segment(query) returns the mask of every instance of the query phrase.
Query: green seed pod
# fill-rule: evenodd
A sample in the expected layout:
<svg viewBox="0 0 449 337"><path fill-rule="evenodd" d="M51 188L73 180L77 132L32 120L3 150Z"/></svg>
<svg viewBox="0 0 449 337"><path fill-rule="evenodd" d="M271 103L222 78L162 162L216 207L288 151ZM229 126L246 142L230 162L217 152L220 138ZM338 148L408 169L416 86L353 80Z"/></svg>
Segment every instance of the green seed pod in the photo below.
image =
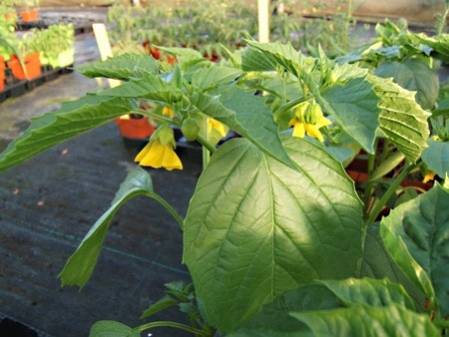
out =
<svg viewBox="0 0 449 337"><path fill-rule="evenodd" d="M200 129L200 128L196 120L192 118L187 118L183 121L182 125L181 130L183 134L188 141L192 141L196 139L198 136Z"/></svg>

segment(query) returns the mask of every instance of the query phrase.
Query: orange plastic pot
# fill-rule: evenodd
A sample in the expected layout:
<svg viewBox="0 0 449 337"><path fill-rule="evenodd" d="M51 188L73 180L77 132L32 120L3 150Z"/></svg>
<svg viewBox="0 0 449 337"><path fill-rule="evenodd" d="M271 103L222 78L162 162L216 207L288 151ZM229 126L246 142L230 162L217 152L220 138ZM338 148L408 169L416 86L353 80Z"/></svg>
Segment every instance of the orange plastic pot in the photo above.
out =
<svg viewBox="0 0 449 337"><path fill-rule="evenodd" d="M116 125L118 126L121 136L124 138L135 140L144 140L151 136L155 129L155 127L149 121L147 117L137 118L133 118L120 118L116 119Z"/></svg>
<svg viewBox="0 0 449 337"><path fill-rule="evenodd" d="M3 57L0 56L0 91L1 93L4 89L5 83L5 65Z"/></svg>
<svg viewBox="0 0 449 337"><path fill-rule="evenodd" d="M25 22L34 22L38 20L39 18L39 14L38 9L34 8L32 9L24 10L20 12L19 13L20 16L22 21Z"/></svg>
<svg viewBox="0 0 449 337"><path fill-rule="evenodd" d="M30 80L39 77L41 74L41 65L38 51L33 53L29 54L25 57L24 62L26 70L26 75L21 65L17 56L12 56L10 60L6 63L11 70L14 77L20 80L24 80L26 79Z"/></svg>

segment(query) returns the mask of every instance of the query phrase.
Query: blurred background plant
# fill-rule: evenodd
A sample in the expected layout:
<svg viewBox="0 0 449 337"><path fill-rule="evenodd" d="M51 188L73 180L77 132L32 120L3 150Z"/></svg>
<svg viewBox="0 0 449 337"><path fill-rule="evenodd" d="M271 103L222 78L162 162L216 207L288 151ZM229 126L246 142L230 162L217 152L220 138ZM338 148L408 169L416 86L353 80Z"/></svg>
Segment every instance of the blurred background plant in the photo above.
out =
<svg viewBox="0 0 449 337"><path fill-rule="evenodd" d="M108 10L108 22L115 54L120 54L131 51L144 52L142 45L174 47L188 47L197 49L206 56L221 56L223 52L221 44L232 50L245 46L245 38L250 37L256 38L257 32L257 9L242 1L232 0L224 2L217 0L187 0L180 6L173 7L155 6L134 8L126 5L122 1L118 1ZM335 14L331 14L323 17L321 13L325 12L328 5L326 1L296 0L272 1L271 37L273 41L285 42L290 41L294 47L316 56L319 44L329 56L336 56L346 54L351 47L348 33L354 23L352 16L352 1L344 0L337 0L337 10Z"/></svg>

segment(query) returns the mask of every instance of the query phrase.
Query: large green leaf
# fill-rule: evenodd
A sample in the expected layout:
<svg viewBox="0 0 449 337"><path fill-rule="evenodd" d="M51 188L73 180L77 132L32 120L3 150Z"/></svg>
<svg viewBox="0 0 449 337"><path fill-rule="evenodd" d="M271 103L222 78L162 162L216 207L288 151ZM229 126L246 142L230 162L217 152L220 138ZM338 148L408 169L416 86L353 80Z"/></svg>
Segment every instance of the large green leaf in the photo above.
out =
<svg viewBox="0 0 449 337"><path fill-rule="evenodd" d="M341 306L336 296L325 287L317 284L310 284L285 293L280 296L272 303L265 305L263 309L236 331L225 336L230 337L314 337L312 333L308 327L294 318L290 316L290 312L296 312L333 309Z"/></svg>
<svg viewBox="0 0 449 337"><path fill-rule="evenodd" d="M291 73L298 77L299 77L298 72L302 67L307 58L294 49L290 43L286 44L278 43L261 43L254 41L248 41L249 48L242 56L242 69L246 71L267 71L276 69L277 66L283 67Z"/></svg>
<svg viewBox="0 0 449 337"><path fill-rule="evenodd" d="M381 223L381 233L387 250L406 275L422 288L425 294L431 301L435 302L434 290L443 315L449 314L449 265L448 261L449 255L449 192L437 183L431 190L401 205L392 211L389 216L383 219Z"/></svg>
<svg viewBox="0 0 449 337"><path fill-rule="evenodd" d="M362 266L362 276L379 279L386 278L392 282L401 284L413 298L420 309L423 309L424 297L419 287L416 287L404 274L399 268L386 251L380 235L380 227L378 223L369 226L365 240L363 261Z"/></svg>
<svg viewBox="0 0 449 337"><path fill-rule="evenodd" d="M440 333L427 316L414 313L400 306L393 305L386 307L370 307L359 305L348 308L300 313L293 313L292 316L308 325L313 332L315 337L412 337L439 337Z"/></svg>
<svg viewBox="0 0 449 337"><path fill-rule="evenodd" d="M130 200L139 196L144 196L153 199L169 211L172 215L176 216L176 212L171 207L163 198L154 192L150 175L140 167L136 167L130 171L118 190L114 199L111 204L110 208L99 218L86 235L77 249L68 260L60 274L61 283L63 286L68 285L73 285L84 286L92 274L98 259L102 246L107 234L109 227L114 216L121 207ZM182 219L175 217L178 222L182 223Z"/></svg>
<svg viewBox="0 0 449 337"><path fill-rule="evenodd" d="M270 109L265 104L263 98L244 91L236 87L230 87L229 89L221 91L220 95L212 95L201 93L194 94L191 100L192 103L199 111L224 123L252 142L266 153L291 167L295 166L283 147L279 137L276 124L274 123L273 116Z"/></svg>
<svg viewBox="0 0 449 337"><path fill-rule="evenodd" d="M181 97L181 91L177 87L175 83L163 80L161 77L153 75L147 75L137 79L131 80L122 84L119 86L101 91L97 94L102 96L130 98L144 98L152 100L164 102L168 104L179 101Z"/></svg>
<svg viewBox="0 0 449 337"><path fill-rule="evenodd" d="M284 144L291 157L296 163L298 170L294 170L268 156L245 139L232 140L219 148L200 178L190 204L184 226L184 259L192 275L197 295L204 308L208 321L223 331L233 330L259 310L264 303L268 303L285 291L319 278L338 279L353 276L361 259L361 238L362 214L361 205L352 183L339 163L320 146L312 142L290 138Z"/></svg>
<svg viewBox="0 0 449 337"><path fill-rule="evenodd" d="M18 138L9 144L5 151L0 154L0 171L9 168L22 162L40 153L53 146L82 133L89 130L102 125L127 112L135 107L130 100L125 99L118 97L100 97L93 95L89 95L73 102L66 103L57 111L48 113L32 120L30 127Z"/></svg>
<svg viewBox="0 0 449 337"><path fill-rule="evenodd" d="M221 85L229 83L233 81L241 75L241 71L237 69L229 67L221 66L210 66L212 67L203 68L196 71L192 79L192 85L204 91L209 90Z"/></svg>
<svg viewBox="0 0 449 337"><path fill-rule="evenodd" d="M415 93L409 91L396 84L390 79L383 79L369 74L367 78L374 86L376 92L380 99L379 106L380 111L379 120L380 129L388 140L395 144L400 151L406 156L409 161L416 162L420 157L422 152L427 145L427 140L429 136L429 128L427 120L430 114L423 110L420 105L415 102Z"/></svg>
<svg viewBox="0 0 449 337"><path fill-rule="evenodd" d="M436 141L431 139L429 139L428 143L429 147L423 152L422 159L429 169L438 174L439 177L445 178L449 173L449 142Z"/></svg>
<svg viewBox="0 0 449 337"><path fill-rule="evenodd" d="M89 335L89 337L140 337L140 333L134 330L126 325L119 322L113 321L97 321L91 328Z"/></svg>
<svg viewBox="0 0 449 337"><path fill-rule="evenodd" d="M111 78L121 80L129 80L130 78L141 77L148 74L152 74L158 72L158 66L154 59L148 55L134 54L125 54L103 61L99 61L85 65L80 66L77 70L84 75L91 78L100 77Z"/></svg>
<svg viewBox="0 0 449 337"><path fill-rule="evenodd" d="M364 278L362 279L350 278L343 280L323 280L318 282L326 287L340 299L345 305L349 306L353 304L365 304L371 306L387 306L391 304L401 305L412 310L416 310L413 301L402 286L399 284L390 282L386 279L376 279Z"/></svg>
<svg viewBox="0 0 449 337"><path fill-rule="evenodd" d="M375 75L385 78L393 78L396 83L408 90L417 92L417 102L425 109L431 109L435 104L439 90L439 81L437 73L424 61L419 59L407 59L401 62L389 62L381 64L375 71Z"/></svg>
<svg viewBox="0 0 449 337"><path fill-rule="evenodd" d="M332 108L327 112L333 114L337 122L344 131L369 153L374 153L374 142L376 135L376 131L379 124L378 99L371 84L367 81L365 77L357 77L342 83L338 82L323 93L322 96Z"/></svg>

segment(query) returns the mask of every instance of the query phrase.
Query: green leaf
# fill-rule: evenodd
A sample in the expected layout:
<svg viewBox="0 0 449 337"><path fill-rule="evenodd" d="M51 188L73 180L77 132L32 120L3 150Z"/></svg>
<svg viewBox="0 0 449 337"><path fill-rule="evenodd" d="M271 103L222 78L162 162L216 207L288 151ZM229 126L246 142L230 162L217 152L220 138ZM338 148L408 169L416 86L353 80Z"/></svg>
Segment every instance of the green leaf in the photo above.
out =
<svg viewBox="0 0 449 337"><path fill-rule="evenodd" d="M420 309L424 302L424 297L419 287L416 287L404 274L399 268L386 251L380 235L380 227L378 223L372 225L368 228L365 241L364 252L362 267L362 276L364 276L378 279L387 278L392 282L401 284L419 305Z"/></svg>
<svg viewBox="0 0 449 337"><path fill-rule="evenodd" d="M445 142L437 141L429 139L428 143L429 147L423 152L422 159L429 169L438 174L443 180L449 173L449 142Z"/></svg>
<svg viewBox="0 0 449 337"><path fill-rule="evenodd" d="M284 293L273 302L264 306L263 309L236 331L226 335L228 337L315 337L308 327L294 318L290 316L290 312L333 309L341 306L335 295L326 288L320 285L312 284Z"/></svg>
<svg viewBox="0 0 449 337"><path fill-rule="evenodd" d="M105 321L99 321L94 324L91 328L89 335L89 337L140 337L139 332L134 330L126 325L119 322L113 321L109 321L103 320Z"/></svg>
<svg viewBox="0 0 449 337"><path fill-rule="evenodd" d="M3 153L0 154L0 171L7 169L37 155L53 146L89 130L102 125L125 113L129 112L134 107L133 103L129 100L122 98L99 97L95 95L88 95L76 101L66 103L57 111L48 113L32 120L30 127L18 138L9 144Z"/></svg>
<svg viewBox="0 0 449 337"><path fill-rule="evenodd" d="M59 276L60 277L62 286L69 285L76 285L82 287L86 284L92 274L98 259L102 246L107 234L109 227L114 216L123 205L133 198L140 196L144 196L152 199L160 204L173 215L178 222L182 224L182 219L176 218L171 207L164 199L154 192L150 175L146 171L139 167L135 167L134 169L130 170L126 178L121 185L109 209L99 218L86 235L75 252L69 258Z"/></svg>
<svg viewBox="0 0 449 337"><path fill-rule="evenodd" d="M97 95L101 96L131 98L144 98L164 102L168 104L181 100L181 92L174 83L165 81L158 76L148 75L137 79L128 81L116 87L100 91Z"/></svg>
<svg viewBox="0 0 449 337"><path fill-rule="evenodd" d="M200 69L194 73L192 80L192 85L204 91L212 89L224 84L227 84L233 81L241 75L241 71L237 69L228 67L220 66L210 66L212 67L204 68Z"/></svg>
<svg viewBox="0 0 449 337"><path fill-rule="evenodd" d="M189 48L171 47L167 47L157 46L158 49L172 55L176 56L181 63L186 62L204 61L205 60L203 56L199 51Z"/></svg>
<svg viewBox="0 0 449 337"><path fill-rule="evenodd" d="M244 49L242 55L241 66L244 71L272 71L276 69L276 62L271 58L266 57L260 50L253 48L248 47Z"/></svg>
<svg viewBox="0 0 449 337"><path fill-rule="evenodd" d="M410 162L416 162L420 157L422 152L426 147L428 138L430 133L427 118L431 115L423 110L420 105L415 102L415 93L409 91L396 84L390 79L383 79L372 75L368 75L368 80L372 83L377 94L380 99L379 106L380 111L379 120L380 129L388 140L390 140L406 157Z"/></svg>
<svg viewBox="0 0 449 337"><path fill-rule="evenodd" d="M442 60L447 64L449 61L449 34L441 34L434 36L429 36L423 33L414 35L423 43L428 46L432 48L433 50L432 56Z"/></svg>
<svg viewBox="0 0 449 337"><path fill-rule="evenodd" d="M359 337L363 336L376 337L439 337L440 333L427 316L417 314L402 307L393 305L386 307L370 307L359 305L348 308L320 311L301 313L293 313L292 316L308 325L313 332L315 337Z"/></svg>
<svg viewBox="0 0 449 337"><path fill-rule="evenodd" d="M274 123L271 111L265 104L263 98L259 97L235 87L221 91L220 95L210 95L202 93L195 93L191 100L193 105L201 112L222 122L243 136L247 138L266 153L287 165L294 168L295 166L283 147L279 137L276 124Z"/></svg>
<svg viewBox="0 0 449 337"><path fill-rule="evenodd" d="M371 306L387 306L391 304L395 304L403 306L408 309L415 310L415 306L412 300L405 290L400 284L394 283L385 279L377 279L365 278L361 279L349 278L351 279L339 280L321 280L316 282L325 286L341 300L346 306L350 306L354 304L365 304Z"/></svg>
<svg viewBox="0 0 449 337"><path fill-rule="evenodd" d="M298 71L304 59L304 56L294 49L290 43L286 44L278 43L261 43L254 41L248 41L249 49L246 50L242 56L242 69L246 71L269 71L274 70L276 66L280 66L286 69L293 74L298 77Z"/></svg>
<svg viewBox="0 0 449 337"><path fill-rule="evenodd" d="M333 109L327 113L333 114L337 122L344 131L369 153L374 153L374 142L378 125L378 99L371 84L367 81L365 77L358 77L342 83L338 82L323 93L322 96Z"/></svg>
<svg viewBox="0 0 449 337"><path fill-rule="evenodd" d="M428 64L422 60L413 58L415 59L407 59L401 62L390 62L381 64L375 71L375 75L385 78L393 78L394 82L398 84L402 87L410 91L417 91L417 96L416 97L419 104L425 109L429 109L433 108L438 97L439 89L439 80L436 71L430 68Z"/></svg>
<svg viewBox="0 0 449 337"><path fill-rule="evenodd" d="M388 252L405 274L419 286L430 300L435 303L435 295L444 317L449 313L449 270L448 266L449 228L449 192L437 183L431 190L410 201L402 204L392 211L389 216L383 219L381 223L381 234Z"/></svg>
<svg viewBox="0 0 449 337"><path fill-rule="evenodd" d="M232 140L219 148L200 178L190 204L184 226L184 259L192 275L197 296L204 307L208 322L225 332L233 330L259 310L264 303L268 303L285 291L319 278L339 279L353 276L361 258L361 238L362 208L352 183L339 163L317 143L289 138L284 144L299 170L293 170L267 155L245 139Z"/></svg>
<svg viewBox="0 0 449 337"><path fill-rule="evenodd" d="M150 305L142 314L140 318L145 319L150 317L157 313L169 308L176 306L178 302L172 298L170 296L166 295L156 302Z"/></svg>
<svg viewBox="0 0 449 337"><path fill-rule="evenodd" d="M105 61L99 61L85 65L80 66L77 70L83 75L91 78L100 77L110 78L127 81L132 78L137 78L145 75L157 73L158 71L158 65L153 59L153 58L147 55L133 54L126 54L108 59Z"/></svg>
<svg viewBox="0 0 449 337"><path fill-rule="evenodd" d="M381 162L371 175L370 180L370 181L374 181L382 178L389 173L394 169L401 163L405 160L405 155L401 152L397 151L395 152L394 152Z"/></svg>

